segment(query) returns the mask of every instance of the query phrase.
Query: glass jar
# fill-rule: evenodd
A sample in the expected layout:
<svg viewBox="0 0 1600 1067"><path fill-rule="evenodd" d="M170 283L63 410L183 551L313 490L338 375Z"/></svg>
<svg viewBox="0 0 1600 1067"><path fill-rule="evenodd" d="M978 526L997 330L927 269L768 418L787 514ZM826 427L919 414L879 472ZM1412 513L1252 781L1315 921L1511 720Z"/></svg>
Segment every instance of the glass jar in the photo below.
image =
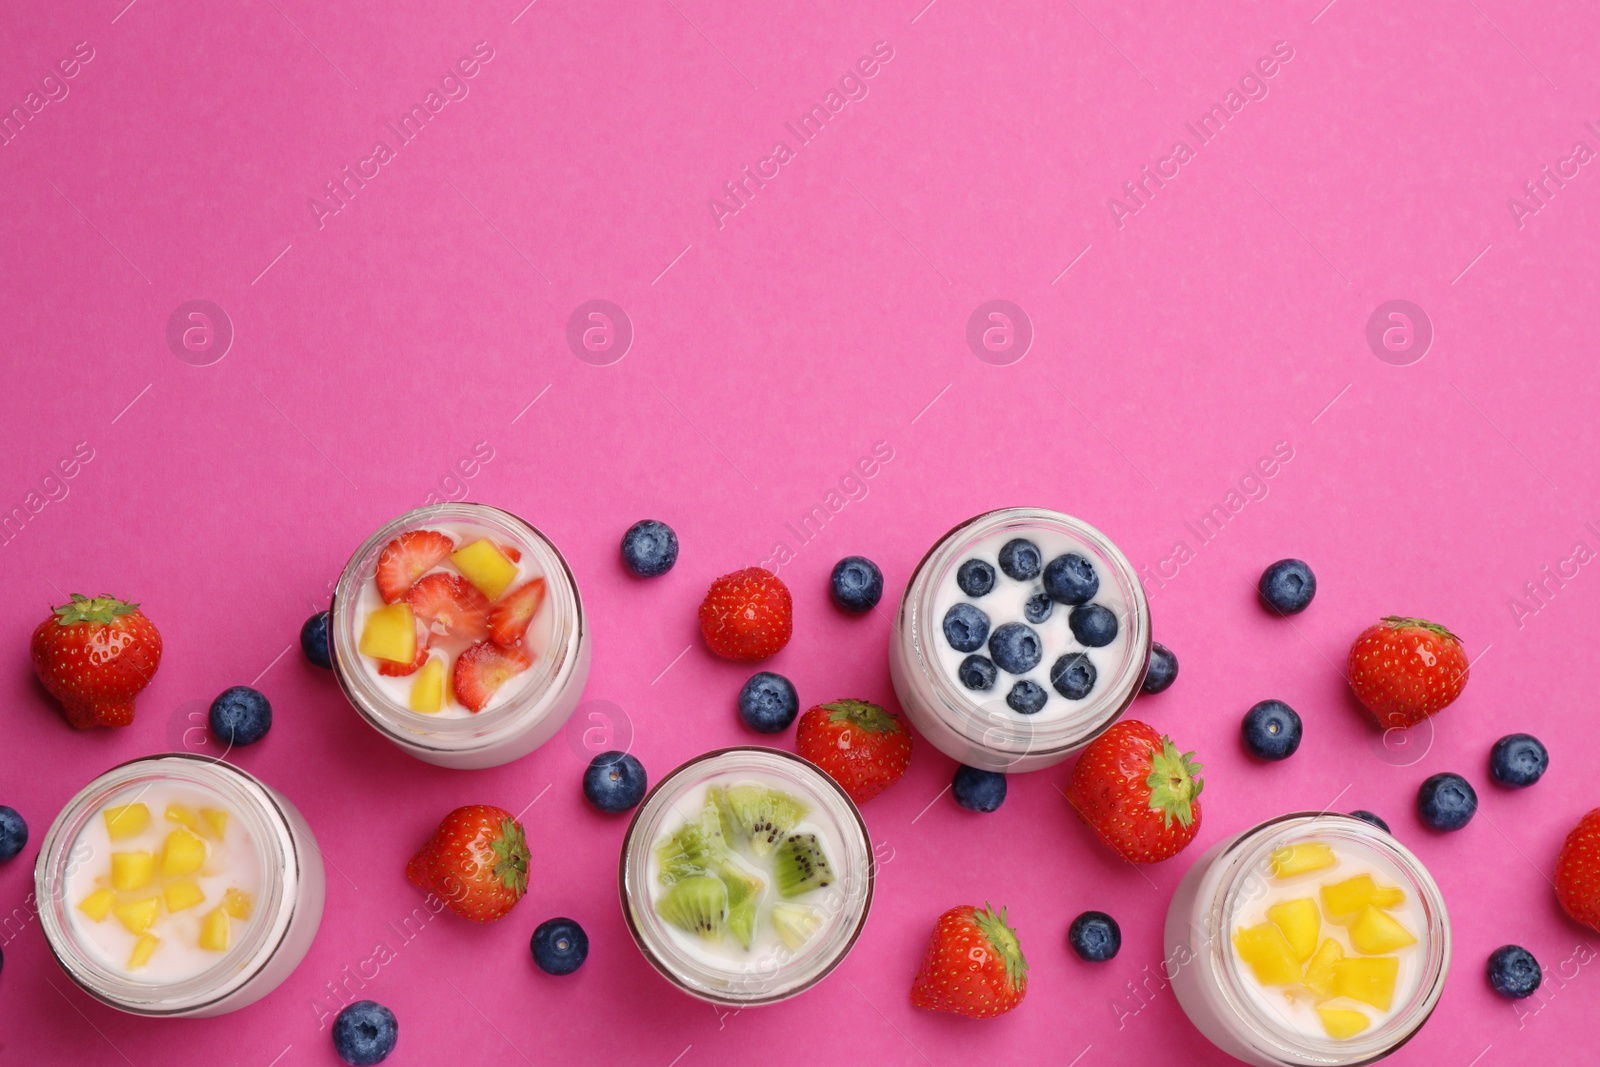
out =
<svg viewBox="0 0 1600 1067"><path fill-rule="evenodd" d="M407 513L380 528L359 547L344 568L334 591L330 613L330 647L335 675L350 703L381 735L420 760L453 768L479 768L501 765L526 755L558 733L578 704L589 672L591 644L577 584L563 556L541 532L515 515L487 505L463 502L427 506ZM409 680L383 677L358 650L363 614L378 599L373 584L378 557L397 535L423 527L453 529L516 548L521 554L521 565L543 577L550 622L531 667L503 684L507 695L475 714L452 715L413 711L393 684Z"/></svg>
<svg viewBox="0 0 1600 1067"><path fill-rule="evenodd" d="M1018 773L1058 764L1089 743L1122 715L1138 693L1147 665L1151 640L1149 605L1135 571L1121 551L1100 531L1076 518L1040 508L1009 508L984 513L952 529L927 553L913 574L902 599L890 645L890 671L900 703L919 732L937 748L960 763L997 772ZM1018 711L1006 701L1012 676L1001 673L997 686L979 693L957 681L955 653L942 630L944 617L957 593L957 574L963 562L979 557L994 567L998 548L1011 537L1032 540L1041 548L1043 564L1064 553L1076 553L1093 565L1100 585L1091 602L1107 607L1117 619L1117 637L1105 647L1085 648L1076 642L1067 623L1072 607L1056 602L1043 622L1033 624L1047 651L1032 676L1048 698L1043 710L1030 714ZM1062 659L1081 654L1093 662L1095 677L1088 695L1070 700L1051 681L1052 666ZM1020 584L997 572L996 595L1044 595L1039 577ZM1008 614L993 624L1023 621ZM988 595L971 600L982 609Z"/></svg>
<svg viewBox="0 0 1600 1067"><path fill-rule="evenodd" d="M323 862L312 831L292 803L251 775L223 761L176 752L139 759L114 768L89 783L62 809L44 838L34 874L42 930L52 953L68 976L95 999L132 1014L157 1017L212 1016L234 1011L264 997L287 978L309 950L322 914L325 891ZM93 870L111 870L103 812L109 805L148 801L151 834L161 835L179 826L164 815L164 797L198 798L228 816L222 839L235 834L235 861L255 874L249 918L228 920L233 932L226 951L180 973L163 973L162 964L191 947L167 936L145 968L131 969L105 950L80 906L85 890L94 887ZM124 937L116 918L101 917Z"/></svg>
<svg viewBox="0 0 1600 1067"><path fill-rule="evenodd" d="M1201 856L1185 874L1171 901L1165 925L1166 974L1183 1009L1195 1026L1223 1052L1257 1067L1352 1067L1381 1060L1409 1040L1428 1018L1442 993L1451 955L1450 922L1439 887L1417 857L1386 832L1356 817L1333 813L1300 812L1280 816L1220 842ZM1280 847L1317 840L1376 869L1404 890L1419 920L1411 960L1387 1018L1353 1037L1340 1040L1295 1027L1281 1011L1270 1010L1259 986L1235 954L1231 936L1241 909L1261 902L1272 887L1266 871L1269 856Z"/></svg>
<svg viewBox="0 0 1600 1067"><path fill-rule="evenodd" d="M864 927L873 897L875 865L870 837L855 804L832 778L808 761L782 751L758 747L733 747L706 753L678 767L654 787L634 814L622 846L619 877L622 909L631 934L644 956L666 979L689 994L715 1004L740 1007L777 1003L814 986L844 960ZM810 809L799 828L818 834L835 875L833 882L799 898L819 916L814 934L794 951L770 936L758 936L740 957L700 950L696 937L670 926L657 913L654 902L662 888L652 870L655 843L701 811L709 784L768 784L801 800ZM765 917L758 914L758 927L765 933Z"/></svg>

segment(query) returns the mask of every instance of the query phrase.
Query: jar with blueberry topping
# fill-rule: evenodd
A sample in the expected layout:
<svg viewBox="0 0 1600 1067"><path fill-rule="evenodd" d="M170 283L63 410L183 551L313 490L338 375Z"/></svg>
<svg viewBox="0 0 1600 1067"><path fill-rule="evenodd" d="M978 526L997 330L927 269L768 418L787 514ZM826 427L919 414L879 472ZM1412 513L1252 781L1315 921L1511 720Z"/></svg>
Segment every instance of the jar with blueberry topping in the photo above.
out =
<svg viewBox="0 0 1600 1067"><path fill-rule="evenodd" d="M1038 508L1007 508L978 515L947 533L920 562L903 596L890 649L891 674L901 705L921 735L962 764L1010 774L1061 763L1120 718L1139 690L1150 651L1151 627L1148 603L1133 567L1115 544L1095 528L1069 515Z"/></svg>

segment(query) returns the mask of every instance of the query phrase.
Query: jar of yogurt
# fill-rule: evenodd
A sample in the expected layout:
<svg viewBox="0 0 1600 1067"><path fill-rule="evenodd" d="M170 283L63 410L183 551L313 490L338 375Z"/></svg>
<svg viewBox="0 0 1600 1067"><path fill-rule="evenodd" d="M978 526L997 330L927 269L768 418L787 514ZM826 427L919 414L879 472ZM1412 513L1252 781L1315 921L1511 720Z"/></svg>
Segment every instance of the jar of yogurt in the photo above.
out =
<svg viewBox="0 0 1600 1067"><path fill-rule="evenodd" d="M477 503L447 503L416 509L379 528L352 556L336 584L330 614L330 646L335 674L349 701L375 729L410 754L430 763L459 768L493 767L524 756L559 732L580 700L590 666L590 640L577 585L561 553L537 529L511 513Z"/></svg>
<svg viewBox="0 0 1600 1067"><path fill-rule="evenodd" d="M904 593L890 647L891 675L902 706L921 734L941 751L964 764L997 772L1027 772L1061 762L1108 728L1131 704L1143 679L1152 639L1148 603L1131 563L1104 534L1076 518L1044 509L1011 508L984 513L953 529L923 557Z"/></svg>
<svg viewBox="0 0 1600 1067"><path fill-rule="evenodd" d="M863 929L872 900L875 872L871 841L856 806L833 779L800 757L768 748L738 747L711 752L685 763L656 785L638 809L625 837L620 862L621 903L628 927L644 956L670 983L708 1002L738 1007L774 1003L796 995L819 982L843 960Z"/></svg>
<svg viewBox="0 0 1600 1067"><path fill-rule="evenodd" d="M1342 814L1306 812L1281 816L1216 844L1193 864L1175 892L1165 923L1166 971L1178 999L1193 1024L1223 1052L1257 1067L1347 1067L1381 1060L1411 1038L1429 1017L1442 992L1451 955L1449 919L1439 888L1417 857L1386 832L1362 820Z"/></svg>
<svg viewBox="0 0 1600 1067"><path fill-rule="evenodd" d="M237 1010L269 993L288 977L309 949L323 913L324 863L308 824L287 799L252 776L224 762L190 754L169 754L140 759L111 769L81 790L54 820L44 840L34 873L41 925L49 947L68 976L96 999L132 1014L151 1016L211 1016Z"/></svg>

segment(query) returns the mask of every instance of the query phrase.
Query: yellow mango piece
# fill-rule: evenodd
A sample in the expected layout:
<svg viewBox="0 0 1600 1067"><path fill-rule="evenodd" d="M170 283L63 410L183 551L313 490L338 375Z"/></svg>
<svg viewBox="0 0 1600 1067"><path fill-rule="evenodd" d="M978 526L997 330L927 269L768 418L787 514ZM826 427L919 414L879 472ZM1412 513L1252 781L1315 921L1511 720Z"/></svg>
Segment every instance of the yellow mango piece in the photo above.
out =
<svg viewBox="0 0 1600 1067"><path fill-rule="evenodd" d="M128 931L135 934L142 934L149 929L159 914L160 900L154 896L116 905L111 911Z"/></svg>
<svg viewBox="0 0 1600 1067"><path fill-rule="evenodd" d="M184 879L170 882L164 886L163 893L167 910L174 913L201 903L205 900L205 896L197 881L193 879Z"/></svg>
<svg viewBox="0 0 1600 1067"><path fill-rule="evenodd" d="M225 891L221 905L221 909L232 917L243 920L249 918L253 909L253 900L249 894L236 888L230 888Z"/></svg>
<svg viewBox="0 0 1600 1067"><path fill-rule="evenodd" d="M1416 943L1416 939L1401 923L1385 912L1369 904L1348 927L1351 943L1358 951L1371 955L1381 955Z"/></svg>
<svg viewBox="0 0 1600 1067"><path fill-rule="evenodd" d="M1347 923L1369 905L1385 909L1397 906L1406 900L1405 892L1397 887L1379 886L1369 874L1360 874L1348 879L1322 886L1320 892L1325 913L1331 921Z"/></svg>
<svg viewBox="0 0 1600 1067"><path fill-rule="evenodd" d="M228 948L230 936L230 920L228 914L220 907L209 912L202 918L199 939L199 946L205 949L218 952L225 952Z"/></svg>
<svg viewBox="0 0 1600 1067"><path fill-rule="evenodd" d="M452 553L450 559L468 580L491 601L498 599L518 574L518 568L496 545L485 539L479 539Z"/></svg>
<svg viewBox="0 0 1600 1067"><path fill-rule="evenodd" d="M114 841L130 838L142 832L149 825L150 815L147 806L142 803L132 803L123 805L107 807L102 813L106 823L110 839Z"/></svg>
<svg viewBox="0 0 1600 1067"><path fill-rule="evenodd" d="M151 934L143 933L137 940L128 961L128 969L135 970L142 968L147 964L159 942L158 938Z"/></svg>
<svg viewBox="0 0 1600 1067"><path fill-rule="evenodd" d="M134 891L147 885L153 880L155 869L155 855L148 851L133 851L111 853L112 883L114 888L121 891Z"/></svg>
<svg viewBox="0 0 1600 1067"><path fill-rule="evenodd" d="M217 839L222 839L225 835L229 816L227 811L207 808L201 810L201 816L214 833Z"/></svg>
<svg viewBox="0 0 1600 1067"><path fill-rule="evenodd" d="M1367 1016L1361 1011L1350 1009L1334 1009L1318 1007L1317 1011L1328 1035L1337 1040L1345 1040L1365 1030L1369 1023Z"/></svg>
<svg viewBox="0 0 1600 1067"><path fill-rule="evenodd" d="M1378 886L1371 900L1372 906L1385 910L1394 908L1404 903L1406 899L1406 893L1398 887Z"/></svg>
<svg viewBox="0 0 1600 1067"><path fill-rule="evenodd" d="M169 803L164 810L164 819L187 828L197 833L203 832L203 824L201 818L196 810L186 805L175 803Z"/></svg>
<svg viewBox="0 0 1600 1067"><path fill-rule="evenodd" d="M359 643L359 650L362 654L393 662L409 664L416 659L416 624L410 605L403 600L374 610L367 618Z"/></svg>
<svg viewBox="0 0 1600 1067"><path fill-rule="evenodd" d="M423 713L435 713L441 710L444 698L445 678L444 662L437 658L430 658L418 672L412 685L409 697L409 706L411 710Z"/></svg>
<svg viewBox="0 0 1600 1067"><path fill-rule="evenodd" d="M1239 955L1251 968L1258 982L1267 986L1291 985L1301 980L1301 965L1281 930L1272 922L1264 922L1252 927L1240 928L1234 935L1234 945Z"/></svg>
<svg viewBox="0 0 1600 1067"><path fill-rule="evenodd" d="M1302 962L1310 958L1316 949L1321 929L1320 915L1315 901L1308 897L1284 902L1271 906L1267 912L1268 920L1279 928L1290 945L1297 959Z"/></svg>
<svg viewBox="0 0 1600 1067"><path fill-rule="evenodd" d="M1391 1006L1398 970L1398 958L1394 956L1347 957L1333 963L1333 988L1335 995L1348 997L1386 1012Z"/></svg>
<svg viewBox="0 0 1600 1067"><path fill-rule="evenodd" d="M1334 964L1345 957L1340 944L1331 937L1323 940L1321 945L1306 965L1303 982L1306 986L1321 998L1333 997Z"/></svg>
<svg viewBox="0 0 1600 1067"><path fill-rule="evenodd" d="M78 905L79 910L96 922L104 920L109 913L115 899L114 890L103 888L90 893Z"/></svg>
<svg viewBox="0 0 1600 1067"><path fill-rule="evenodd" d="M164 877L171 878L193 873L199 870L204 863L207 850L205 842L197 835L188 829L180 828L172 831L167 835L162 854L162 873Z"/></svg>
<svg viewBox="0 0 1600 1067"><path fill-rule="evenodd" d="M1305 842L1275 849L1268 860L1272 874L1279 879L1311 871L1333 866L1337 860L1330 847L1320 842Z"/></svg>

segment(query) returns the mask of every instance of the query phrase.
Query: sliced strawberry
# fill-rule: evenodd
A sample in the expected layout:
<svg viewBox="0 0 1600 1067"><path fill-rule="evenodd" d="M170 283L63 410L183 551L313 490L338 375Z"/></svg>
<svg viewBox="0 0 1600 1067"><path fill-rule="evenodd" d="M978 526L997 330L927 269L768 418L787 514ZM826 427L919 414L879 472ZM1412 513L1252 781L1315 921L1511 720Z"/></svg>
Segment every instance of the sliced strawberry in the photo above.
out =
<svg viewBox="0 0 1600 1067"><path fill-rule="evenodd" d="M489 619L489 636L494 643L503 647L513 646L520 641L545 598L546 587L545 580L541 577L532 579L505 594L494 604Z"/></svg>
<svg viewBox="0 0 1600 1067"><path fill-rule="evenodd" d="M520 550L516 547L508 544L499 544L499 550L513 563L520 562L522 554Z"/></svg>
<svg viewBox="0 0 1600 1067"><path fill-rule="evenodd" d="M454 664L452 675L452 687L456 700L473 712L482 711L497 690L513 677L528 669L533 663L533 654L521 645L504 648L486 641L474 645L462 652Z"/></svg>
<svg viewBox="0 0 1600 1067"><path fill-rule="evenodd" d="M427 636L426 631L419 633L415 659L409 663L400 663L373 657L380 675L395 677L409 676L419 670L429 659Z"/></svg>
<svg viewBox="0 0 1600 1067"><path fill-rule="evenodd" d="M385 603L393 603L404 597L421 576L446 559L456 548L450 536L438 531L419 529L405 532L389 543L379 555L375 577L377 588Z"/></svg>
<svg viewBox="0 0 1600 1067"><path fill-rule="evenodd" d="M429 574L418 581L405 596L414 614L425 623L459 637L474 641L480 640L487 635L490 603L476 587L460 576L444 573Z"/></svg>

